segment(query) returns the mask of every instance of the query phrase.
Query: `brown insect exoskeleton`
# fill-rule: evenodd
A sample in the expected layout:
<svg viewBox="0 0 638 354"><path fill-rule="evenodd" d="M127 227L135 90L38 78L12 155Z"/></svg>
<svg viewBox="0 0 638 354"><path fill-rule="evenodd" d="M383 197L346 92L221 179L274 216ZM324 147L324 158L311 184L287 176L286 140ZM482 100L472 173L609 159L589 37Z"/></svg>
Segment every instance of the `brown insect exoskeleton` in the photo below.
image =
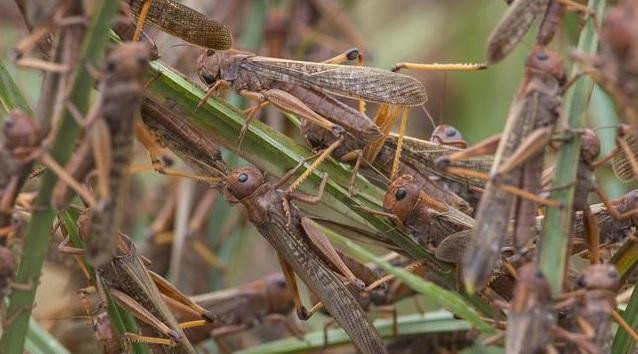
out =
<svg viewBox="0 0 638 354"><path fill-rule="evenodd" d="M9 238L15 234L16 230L14 219L14 213L19 192L27 178L33 164L40 141L40 131L38 123L19 110L15 110L8 113L5 119L0 137L0 303L0 316L4 317L4 297L10 294L13 288L23 286L14 282L15 274L18 261L10 249L11 243Z"/></svg>
<svg viewBox="0 0 638 354"><path fill-rule="evenodd" d="M127 173L132 157L134 126L139 116L143 97L145 74L149 64L149 52L145 46L137 43L127 42L116 47L107 57L104 76L100 84L101 96L84 124L90 125L88 132L98 173L97 195L95 208L86 245L87 251L87 258L92 265L98 267L110 261L115 250L114 239L120 227L120 220L125 207Z"/></svg>
<svg viewBox="0 0 638 354"><path fill-rule="evenodd" d="M111 323L107 310L107 306L103 294L99 294L95 287L87 287L89 288L79 289L77 293L80 298L85 311L90 319L90 323L100 350L106 354L118 354L122 352L118 336Z"/></svg>
<svg viewBox="0 0 638 354"><path fill-rule="evenodd" d="M566 9L572 9L587 15L593 15L592 11L585 6L572 0L507 0L509 7L488 39L487 50L487 60L489 65L494 64L501 60L511 52L523 38L538 17L542 15L542 20L536 38L536 44L544 46L550 43L558 29L564 13Z"/></svg>
<svg viewBox="0 0 638 354"><path fill-rule="evenodd" d="M506 338L506 353L529 353L544 352L550 344L550 338L549 329L552 324L552 302L549 284L537 267L535 263L527 263L519 269L514 298L511 303L508 315Z"/></svg>
<svg viewBox="0 0 638 354"><path fill-rule="evenodd" d="M313 169L346 139L352 136L367 145L381 140L383 136L376 124L364 114L348 106L329 95L334 95L371 102L409 107L425 104L427 98L424 86L417 80L408 76L370 67L350 66L327 63L312 63L256 56L251 53L234 51L216 52L210 50L201 54L199 62L199 75L203 82L210 87L203 101L221 89L231 87L246 97L259 100L261 104L249 109L247 121L240 133L240 143L248 125L259 109L269 102L285 112L292 113L310 122L328 130L338 138L331 146L324 151L307 172L291 185L290 189L295 190ZM352 59L353 53L358 55L358 50L352 50L327 62L340 62L344 59ZM346 132L351 135L344 138Z"/></svg>
<svg viewBox="0 0 638 354"><path fill-rule="evenodd" d="M607 9L601 32L601 47L600 54L592 56L581 53L574 53L573 57L580 62L582 71L592 77L609 95L616 104L616 108L621 119L630 124L635 128L638 124L638 72L638 4L632 0L627 0ZM631 134L636 135L635 131Z"/></svg>
<svg viewBox="0 0 638 354"><path fill-rule="evenodd" d="M266 183L263 174L257 169L250 167L234 169L227 177L225 194L231 202L239 202L245 206L250 220L261 234L277 251L283 272L294 295L295 307L300 318L307 318L310 313L302 306L294 276L295 272L319 298L327 309L350 337L359 351L366 353L382 353L386 351L376 330L367 319L364 311L345 285L343 279L362 288L362 283L343 262L325 236L307 220L289 200L297 200L309 203L318 203L328 176L325 175L317 196L311 196L295 193L284 192L278 188L290 179L296 169L290 171L274 184ZM336 274L332 269L338 270Z"/></svg>
<svg viewBox="0 0 638 354"><path fill-rule="evenodd" d="M287 284L285 277L281 274L277 273L237 287L190 297L194 302L213 313L219 320L217 324L191 329L186 333L195 344L199 339L203 340L211 336L219 345L223 347L222 341L223 337L244 331L262 323L274 324L282 323L291 335L300 336L303 332L290 316L294 308L294 303L292 293Z"/></svg>
<svg viewBox="0 0 638 354"><path fill-rule="evenodd" d="M397 170L399 175L411 175L421 183L424 190L433 197L444 202L453 207L467 213L471 212L471 208L463 198L442 188L430 180L430 171L436 168L433 159L459 150L409 137L405 137L400 161ZM354 193L354 182L359 171L374 183L384 189L388 187L388 176L392 175L393 161L396 156L397 140L396 136L390 134L376 157L372 163L367 162L363 157L364 144L354 139L345 141L333 151L333 156L343 162L350 162L355 161L349 187L350 193ZM301 128L305 141L315 150L327 149L337 139L322 128L302 121ZM463 178L440 169L436 169L437 173L459 180ZM463 166L469 166L462 161ZM424 169L423 165L429 167Z"/></svg>
<svg viewBox="0 0 638 354"><path fill-rule="evenodd" d="M385 209L396 223L405 227L417 240L422 246L431 252L435 252L437 246L446 237L457 232L470 229L475 226L474 219L460 211L432 197L422 190L420 183L415 183L414 177L409 175L403 175L394 180L386 192L383 205Z"/></svg>
<svg viewBox="0 0 638 354"><path fill-rule="evenodd" d="M128 4L130 8L138 17L138 21L135 34L133 40L138 41L145 20L162 28L167 33L196 45L206 48L222 50L229 49L232 45L233 40L232 35L226 26L178 2L171 0L128 0Z"/></svg>
<svg viewBox="0 0 638 354"><path fill-rule="evenodd" d="M497 261L501 245L506 234L512 210L516 223L514 231L514 245L519 249L525 246L534 234L534 227L537 204L559 207L557 202L539 197L544 156L544 148L551 139L552 132L560 114L560 93L566 77L562 62L557 54L536 47L527 59L524 82L519 89L509 113L504 133L497 139L492 138L484 143L438 160L441 164L477 154L484 154L488 149L493 151L496 140L499 142L489 180L486 185L476 216L476 225L463 264L465 285L468 291L473 292L484 284ZM464 171L471 176L481 175L473 171Z"/></svg>
<svg viewBox="0 0 638 354"><path fill-rule="evenodd" d="M134 316L142 326L145 335L133 333L124 333L127 343L136 342L158 345L163 352L189 352L194 353L192 346L183 333L182 328L205 325L217 321L215 315L193 302L165 279L147 269L131 240L122 233L113 241L117 243L117 253L108 263L96 269L96 273L98 293L102 291L108 293L116 303ZM92 220L90 209L85 209L77 221L79 234L83 239L87 238ZM169 304L194 316L199 320L182 324L178 324L169 308ZM84 250L67 247L60 247L61 251L67 253L82 254Z"/></svg>
<svg viewBox="0 0 638 354"><path fill-rule="evenodd" d="M615 302L616 291L620 286L620 275L614 266L610 264L595 264L586 268L577 282L577 288L584 289L584 293L575 295L575 303L573 307L572 331L585 333L590 339L595 348L595 353L611 353L611 346L613 338L612 325L612 312L616 312L616 300Z"/></svg>

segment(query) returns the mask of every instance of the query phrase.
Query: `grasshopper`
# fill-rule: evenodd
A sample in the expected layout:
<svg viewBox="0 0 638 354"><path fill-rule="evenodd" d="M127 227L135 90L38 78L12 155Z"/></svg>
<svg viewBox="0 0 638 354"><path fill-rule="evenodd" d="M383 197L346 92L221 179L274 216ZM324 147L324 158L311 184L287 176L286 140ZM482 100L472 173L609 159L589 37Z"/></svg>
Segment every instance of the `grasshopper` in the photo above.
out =
<svg viewBox="0 0 638 354"><path fill-rule="evenodd" d="M338 256L325 236L307 222L296 207L289 203L289 199L295 199L303 202L318 203L327 179L325 174L317 197L294 193L287 193L279 189L294 173L296 169L290 171L275 184L265 183L263 174L257 169L250 167L243 167L231 171L226 180L225 194L230 202L240 202L248 212L249 219L266 240L277 250L284 274L295 296L295 307L300 318L307 318L310 314L301 304L294 275L296 272L300 277L320 299L328 311L348 334L357 348L363 353L385 353L385 349L376 330L367 319L363 310L339 277L330 267L335 269L351 283L358 284L362 281L357 279Z"/></svg>
<svg viewBox="0 0 638 354"><path fill-rule="evenodd" d="M488 39L487 50L487 60L489 65L497 63L509 54L520 42L531 27L534 22L539 16L543 16L536 39L536 44L544 46L550 43L558 29L561 20L566 8L570 8L587 15L593 12L585 6L571 0L508 0L509 7Z"/></svg>
<svg viewBox="0 0 638 354"><path fill-rule="evenodd" d="M209 310L221 320L217 324L190 330L187 335L196 343L198 337L207 338L211 335L218 343L222 337L249 329L260 323L282 323L294 336L299 336L302 332L289 316L294 308L293 296L282 273L275 273L238 287L223 290L190 297L192 301Z"/></svg>
<svg viewBox="0 0 638 354"><path fill-rule="evenodd" d="M160 27L166 32L172 35L180 38L193 44L206 48L222 50L229 49L232 44L232 35L228 28L222 24L178 2L171 0L128 0L128 4L130 8L138 17L138 22L134 38L135 41L139 38L143 23L147 21Z"/></svg>
<svg viewBox="0 0 638 354"><path fill-rule="evenodd" d="M101 351L106 354L120 354L122 350L117 333L115 331L108 316L107 307L103 294L98 294L96 287L89 287L78 290L77 293L80 298L85 311L90 318L91 324L96 340Z"/></svg>
<svg viewBox="0 0 638 354"><path fill-rule="evenodd" d="M616 294L616 290L620 287L620 275L614 266L610 264L593 264L586 268L577 282L577 287L585 290L584 294L580 296L576 295L576 302L573 310L574 322L572 326L575 331L581 331L591 337L597 353L611 353L611 346L613 337L612 326L612 312L615 312L616 304L615 298Z"/></svg>
<svg viewBox="0 0 638 354"><path fill-rule="evenodd" d="M617 109L621 118L635 127L638 122L638 107L636 103L638 95L638 85L636 84L638 76L638 46L635 42L638 38L638 4L634 1L624 1L610 8L607 12L601 30L601 53L592 57L579 52L574 54L575 59L581 63L583 71L592 77L610 96L616 104Z"/></svg>
<svg viewBox="0 0 638 354"><path fill-rule="evenodd" d="M131 162L134 136L134 125L139 116L143 97L145 72L149 64L149 52L144 45L128 42L118 46L109 54L106 61L105 76L100 85L101 96L93 110L94 114L86 119L86 123L94 125L90 127L89 132L96 165L98 170L98 199L87 241L87 258L92 265L97 267L106 264L111 258L115 249L114 237L119 229L120 221L124 208L123 204L125 200L127 171Z"/></svg>
<svg viewBox="0 0 638 354"><path fill-rule="evenodd" d="M474 230L463 264L465 285L470 293L482 286L487 279L497 260L501 245L507 230L511 211L515 210L516 227L514 233L514 245L519 249L524 246L533 234L534 217L538 203L557 207L557 202L538 197L543 163L543 152L539 151L550 141L552 132L559 116L561 86L565 83L565 72L560 58L554 53L537 48L528 56L524 81L519 90L510 109L504 133L498 140L494 139L461 152L439 159L441 164L470 156L474 153L484 153L486 145L493 149L495 141L499 141L490 177L480 202L476 217L477 226Z"/></svg>
<svg viewBox="0 0 638 354"><path fill-rule="evenodd" d="M506 339L506 353L530 353L543 352L550 344L550 337L548 329L552 324L552 305L549 284L537 267L535 263L528 263L519 269L518 278L515 289L515 293L508 316Z"/></svg>
<svg viewBox="0 0 638 354"><path fill-rule="evenodd" d="M402 159L397 170L400 175L411 175L422 184L422 188L429 194L453 207L468 213L472 210L467 202L457 195L448 192L430 180L430 171L435 170L439 173L458 180L463 178L436 168L433 159L459 150L450 149L446 146L412 138L405 136L403 148ZM387 188L388 184L385 179L379 182L379 174L386 179L392 172L392 162L396 155L397 143L397 136L390 135L371 164L367 163L363 158L363 144L355 139L348 139L333 151L333 156L342 162L350 162L354 160L353 175L350 182L349 191L353 193L354 183L356 176L360 169L362 161L370 166L370 170L363 168L362 173L381 188ZM303 121L301 127L303 136L307 143L315 150L325 149L334 143L337 139L324 129L315 125ZM412 159L416 159L417 165L411 163ZM424 165L428 166L427 170Z"/></svg>
<svg viewBox="0 0 638 354"><path fill-rule="evenodd" d="M350 98L362 99L371 102L407 106L416 106L424 104L427 98L424 86L417 80L407 76L369 67L360 67L321 63L304 62L257 56L251 53L237 51L217 52L209 50L202 53L199 59L199 76L209 89L204 100L222 88L233 88L243 95L265 102L270 102L284 111L295 114L330 131L337 136L342 136L345 130L365 143L371 143L380 139L382 135L378 128L368 117L333 98L329 94ZM257 110L252 108L248 115L248 123L253 118Z"/></svg>

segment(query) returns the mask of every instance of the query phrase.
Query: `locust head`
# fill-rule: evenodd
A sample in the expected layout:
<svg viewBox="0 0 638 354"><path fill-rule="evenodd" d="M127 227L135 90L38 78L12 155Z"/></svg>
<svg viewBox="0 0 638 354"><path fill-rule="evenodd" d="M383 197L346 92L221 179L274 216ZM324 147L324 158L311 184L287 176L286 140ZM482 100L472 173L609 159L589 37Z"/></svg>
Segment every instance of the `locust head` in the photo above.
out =
<svg viewBox="0 0 638 354"><path fill-rule="evenodd" d="M592 129L586 129L581 137L582 141L581 152L581 159L587 163L592 164L597 157L600 153L600 141Z"/></svg>
<svg viewBox="0 0 638 354"><path fill-rule="evenodd" d="M458 130L452 126L444 124L436 126L432 133L430 140L438 144L451 146L461 148L467 148L467 142L463 138L462 134Z"/></svg>
<svg viewBox="0 0 638 354"><path fill-rule="evenodd" d="M597 264L587 267L581 276L578 280L577 285L582 288L591 289L595 289L615 291L620 285L620 276L615 266L611 264Z"/></svg>
<svg viewBox="0 0 638 354"><path fill-rule="evenodd" d="M109 54L106 63L105 70L107 76L115 80L128 80L142 82L149 64L151 53L145 44L138 42L124 42L113 49Z"/></svg>
<svg viewBox="0 0 638 354"><path fill-rule="evenodd" d="M264 174L254 167L241 167L231 171L227 178L225 192L226 197L232 202L240 201L254 193L264 182Z"/></svg>
<svg viewBox="0 0 638 354"><path fill-rule="evenodd" d="M37 122L23 112L18 110L12 110L7 116L3 126L4 144L9 150L13 150L21 148L28 148L38 146L40 135L40 129Z"/></svg>
<svg viewBox="0 0 638 354"><path fill-rule="evenodd" d="M271 311L276 313L287 314L293 309L294 305L292 298L291 290L288 287L285 277L279 273L270 275L266 279L266 291L269 304Z"/></svg>
<svg viewBox="0 0 638 354"><path fill-rule="evenodd" d="M383 205L384 209L397 216L397 218L403 222L408 218L419 198L421 186L414 181L414 177L410 175L402 175L393 181L386 192Z"/></svg>
<svg viewBox="0 0 638 354"><path fill-rule="evenodd" d="M201 81L209 87L215 84L218 80L222 79L221 74L222 74L221 65L222 57L222 53L218 53L211 49L203 50L198 59L198 75Z"/></svg>
<svg viewBox="0 0 638 354"><path fill-rule="evenodd" d="M541 47L536 47L529 55L526 61L526 76L527 80L539 76L545 78L551 78L557 81L560 86L563 86L567 80L566 72L562 60L558 54L552 51L549 51Z"/></svg>

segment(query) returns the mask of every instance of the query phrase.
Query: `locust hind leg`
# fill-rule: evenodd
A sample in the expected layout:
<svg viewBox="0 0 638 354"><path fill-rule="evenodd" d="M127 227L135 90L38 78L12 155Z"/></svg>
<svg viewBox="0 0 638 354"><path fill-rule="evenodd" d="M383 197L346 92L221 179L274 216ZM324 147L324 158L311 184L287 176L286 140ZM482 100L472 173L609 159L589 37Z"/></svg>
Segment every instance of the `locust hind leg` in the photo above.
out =
<svg viewBox="0 0 638 354"><path fill-rule="evenodd" d="M144 23L151 7L153 2L153 0L144 0L144 4L143 4L139 14L138 15L138 19L136 25L135 31L132 40L136 42L139 41L141 34L143 29Z"/></svg>
<svg viewBox="0 0 638 354"><path fill-rule="evenodd" d="M323 233L317 228L315 226L309 218L304 217L301 221L302 226L311 243L318 252L326 259L330 262L332 266L338 270L344 277L358 289L362 291L365 287L365 283L361 279L357 278L344 262L339 255L334 247Z"/></svg>
<svg viewBox="0 0 638 354"><path fill-rule="evenodd" d="M158 332L166 336L173 344L183 338L176 330L172 329L164 323L158 319L152 314L132 298L126 294L116 289L109 289L109 292L116 302L139 320L150 326Z"/></svg>
<svg viewBox="0 0 638 354"><path fill-rule="evenodd" d="M214 314L210 311L205 309L192 301L172 284L158 274L149 270L148 272L151 277L157 286L160 292L168 297L169 297L186 306L199 316L203 318L208 322L214 323L218 320Z"/></svg>

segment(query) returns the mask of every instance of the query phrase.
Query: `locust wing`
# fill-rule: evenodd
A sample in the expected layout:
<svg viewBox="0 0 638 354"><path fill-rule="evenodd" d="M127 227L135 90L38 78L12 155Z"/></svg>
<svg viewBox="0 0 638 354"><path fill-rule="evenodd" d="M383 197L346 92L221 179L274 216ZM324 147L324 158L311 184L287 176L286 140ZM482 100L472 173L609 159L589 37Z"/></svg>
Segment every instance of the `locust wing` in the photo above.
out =
<svg viewBox="0 0 638 354"><path fill-rule="evenodd" d="M424 104L427 100L425 88L421 82L409 76L380 69L368 67L331 64L286 60L266 57L254 56L246 59L241 64L242 68L273 80L285 82L313 89L318 89L334 95L356 99L362 99L369 102L408 106L416 106Z"/></svg>
<svg viewBox="0 0 638 354"><path fill-rule="evenodd" d="M497 62L504 58L522 39L528 31L536 18L546 10L549 4L550 0L514 0L501 19L497 26L488 39L487 54L488 63L492 64Z"/></svg>

